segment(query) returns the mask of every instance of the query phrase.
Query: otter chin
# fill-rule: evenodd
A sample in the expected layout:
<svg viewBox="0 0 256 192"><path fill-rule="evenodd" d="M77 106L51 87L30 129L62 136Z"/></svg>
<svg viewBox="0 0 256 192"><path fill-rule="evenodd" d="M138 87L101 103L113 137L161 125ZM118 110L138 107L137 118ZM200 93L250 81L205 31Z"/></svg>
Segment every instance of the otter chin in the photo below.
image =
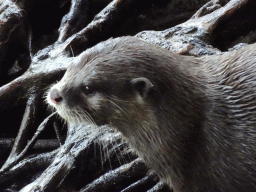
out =
<svg viewBox="0 0 256 192"><path fill-rule="evenodd" d="M47 97L48 103L56 109L60 116L70 123L88 122L93 124L102 125L107 124L121 132L134 150L160 177L165 182L176 192L197 192L208 191L227 192L256 191L256 48L253 44L240 50L224 54L220 56L208 56L200 58L179 55L140 40L134 37L120 37L122 38L111 39L97 45L81 54L67 70L61 81L51 87Z"/></svg>

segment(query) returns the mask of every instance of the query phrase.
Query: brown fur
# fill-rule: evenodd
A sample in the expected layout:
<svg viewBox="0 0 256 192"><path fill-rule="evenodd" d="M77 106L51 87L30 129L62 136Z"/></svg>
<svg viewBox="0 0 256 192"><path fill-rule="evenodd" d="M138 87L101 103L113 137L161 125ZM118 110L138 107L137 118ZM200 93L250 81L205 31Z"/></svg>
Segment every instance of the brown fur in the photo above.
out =
<svg viewBox="0 0 256 192"><path fill-rule="evenodd" d="M199 58L180 56L132 37L124 37L122 38L112 39L98 45L82 54L78 63L70 67L61 81L52 87L48 97L49 104L55 107L61 116L69 122L77 122L86 121L100 125L109 124L121 132L133 148L149 167L154 169L167 184L173 187L175 192L221 191L226 192L256 191L256 69L256 45L248 46L243 49L222 55ZM62 98L56 104L52 103L55 98Z"/></svg>

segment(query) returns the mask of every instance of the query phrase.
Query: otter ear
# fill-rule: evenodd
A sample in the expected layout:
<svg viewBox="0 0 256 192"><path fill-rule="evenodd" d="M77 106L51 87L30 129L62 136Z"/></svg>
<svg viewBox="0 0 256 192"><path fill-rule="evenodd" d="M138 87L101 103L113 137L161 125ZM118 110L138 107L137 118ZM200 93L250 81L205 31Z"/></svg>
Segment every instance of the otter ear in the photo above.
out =
<svg viewBox="0 0 256 192"><path fill-rule="evenodd" d="M134 79L130 81L133 89L138 92L141 97L143 98L147 96L152 88L153 88L153 84L146 78L142 77L138 78L134 78Z"/></svg>

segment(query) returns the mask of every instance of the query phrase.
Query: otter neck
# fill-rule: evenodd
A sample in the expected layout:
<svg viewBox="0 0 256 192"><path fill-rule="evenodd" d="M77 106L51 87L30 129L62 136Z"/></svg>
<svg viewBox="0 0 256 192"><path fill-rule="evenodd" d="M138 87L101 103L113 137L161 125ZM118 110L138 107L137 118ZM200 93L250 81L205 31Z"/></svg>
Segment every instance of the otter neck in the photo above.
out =
<svg viewBox="0 0 256 192"><path fill-rule="evenodd" d="M181 66L176 70L179 75L177 80L174 75L170 81L175 83L173 89L170 89L167 94L163 94L158 109L155 114L157 120L158 129L160 129L164 149L159 156L170 161L165 164L162 168L164 175L168 175L166 167L169 167L169 171L173 173L172 181L166 181L168 182L172 182L173 187L179 189L183 189L182 184L194 178L200 180L196 175L196 172L201 172L203 168L205 159L202 159L202 153L206 152L205 146L208 138L205 138L203 127L203 123L205 122L205 116L204 111L207 103L207 99L205 96L205 78L199 74L205 74L195 60L195 62L192 61L188 62L179 62L182 63L190 63L190 66ZM172 154L168 158L168 154ZM198 168L194 166L198 164ZM195 181L191 181L192 184Z"/></svg>
<svg viewBox="0 0 256 192"><path fill-rule="evenodd" d="M165 88L168 87L169 89L162 90L159 88L155 101L151 103L153 107L150 113L145 113L147 121L140 120L139 122L134 123L134 127L132 132L126 133L125 137L129 140L133 148L137 150L139 155L144 159L146 163L160 174L161 178L165 178L167 183L175 186L180 189L182 188L181 184L189 178L193 178L194 168L194 162L203 164L203 160L200 155L201 151L206 151L201 149L204 145L204 141L202 133L202 126L201 124L205 118L203 113L205 105L204 86L204 77L196 76L200 74L204 74L197 63L197 59L194 61L189 60L190 66L167 65L162 68L161 74L166 76L162 78L166 80L161 82ZM172 175L172 181L165 176L171 173ZM171 73L168 72L171 71L172 76L167 76ZM189 63L187 62L178 62L181 63ZM191 172L191 176L187 174Z"/></svg>

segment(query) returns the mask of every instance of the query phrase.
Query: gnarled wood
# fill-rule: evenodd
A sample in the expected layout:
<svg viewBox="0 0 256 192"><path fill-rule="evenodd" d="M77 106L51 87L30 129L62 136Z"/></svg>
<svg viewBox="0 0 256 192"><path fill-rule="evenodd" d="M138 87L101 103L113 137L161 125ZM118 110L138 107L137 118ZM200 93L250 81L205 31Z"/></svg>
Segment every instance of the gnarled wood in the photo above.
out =
<svg viewBox="0 0 256 192"><path fill-rule="evenodd" d="M175 0L151 1L133 0L90 0L86 1L78 0L55 0L51 1L43 0L8 0L0 2L0 85L0 114L3 128L0 132L1 151L0 162L3 166L0 173L0 189L18 191L92 191L168 191L165 185L158 181L158 177L154 174L149 172L140 160L134 155L118 133L114 133L109 127L93 128L87 125L76 126L72 125L68 127L62 123L59 117L53 116L51 121L44 126L46 130L40 133L38 142L29 142L37 134L36 129L51 113L44 101L44 95L52 84L61 79L67 67L79 59L79 54L100 42L109 38L127 35L134 35L149 42L178 53L197 56L208 54L221 54L231 48L235 49L255 41L256 17L254 0ZM46 139L56 139L57 137L62 145L54 149L43 143L44 153L42 153L42 146L38 149L37 143ZM10 116L13 121L19 117L19 124L6 119ZM16 140L11 151L10 146L16 136Z"/></svg>

